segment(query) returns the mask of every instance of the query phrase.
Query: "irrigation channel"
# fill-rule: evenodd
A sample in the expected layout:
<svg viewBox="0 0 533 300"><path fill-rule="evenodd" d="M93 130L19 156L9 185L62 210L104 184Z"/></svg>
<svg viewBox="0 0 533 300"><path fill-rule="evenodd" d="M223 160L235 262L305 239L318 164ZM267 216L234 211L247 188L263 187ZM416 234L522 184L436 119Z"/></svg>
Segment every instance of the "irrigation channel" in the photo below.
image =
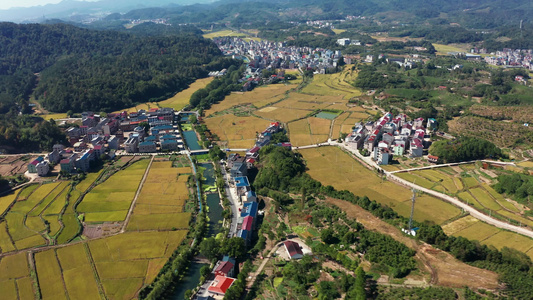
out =
<svg viewBox="0 0 533 300"><path fill-rule="evenodd" d="M206 197L206 202L208 214L208 229L206 237L214 237L221 231L223 218L222 217L223 210L220 204L220 198L218 192L203 192ZM176 287L172 296L171 299L176 300L184 300L184 295L186 290L191 290L195 288L199 285L201 275L200 270L205 264L198 255L192 261L186 274ZM204 179L203 184L205 186L216 186L215 170L211 163L202 163L198 165L198 172L203 171L203 175ZM183 134L185 141L189 147L190 150L196 150L200 149L195 131L184 131ZM191 145L197 145L197 149L192 148Z"/></svg>

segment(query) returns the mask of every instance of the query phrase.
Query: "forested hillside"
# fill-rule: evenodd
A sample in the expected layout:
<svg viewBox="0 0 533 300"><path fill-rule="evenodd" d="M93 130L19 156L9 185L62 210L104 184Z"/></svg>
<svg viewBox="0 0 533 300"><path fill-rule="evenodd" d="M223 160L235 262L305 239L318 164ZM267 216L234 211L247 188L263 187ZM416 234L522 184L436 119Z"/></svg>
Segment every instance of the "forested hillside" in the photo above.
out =
<svg viewBox="0 0 533 300"><path fill-rule="evenodd" d="M224 60L215 44L198 36L190 34L170 34L166 36L147 36L126 34L113 31L99 31L83 29L74 26L63 24L40 25L36 24L20 25L9 23L0 23L0 107L12 107L15 102L23 107L36 82L35 96L47 109L57 112L92 110L97 111L117 110L138 102L158 100L171 95L184 88L196 78L206 77L208 70L229 66L233 62Z"/></svg>

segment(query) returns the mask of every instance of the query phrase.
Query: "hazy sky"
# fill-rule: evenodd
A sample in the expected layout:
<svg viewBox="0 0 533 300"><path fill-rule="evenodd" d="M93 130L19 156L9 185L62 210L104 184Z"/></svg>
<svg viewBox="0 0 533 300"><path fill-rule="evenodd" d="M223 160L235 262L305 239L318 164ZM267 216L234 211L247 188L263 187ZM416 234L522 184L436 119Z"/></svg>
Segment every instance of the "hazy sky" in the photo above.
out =
<svg viewBox="0 0 533 300"><path fill-rule="evenodd" d="M40 5L43 5L51 3L58 3L62 1L63 0L0 0L0 9L7 9L13 7L28 7ZM96 0L91 0L94 1Z"/></svg>

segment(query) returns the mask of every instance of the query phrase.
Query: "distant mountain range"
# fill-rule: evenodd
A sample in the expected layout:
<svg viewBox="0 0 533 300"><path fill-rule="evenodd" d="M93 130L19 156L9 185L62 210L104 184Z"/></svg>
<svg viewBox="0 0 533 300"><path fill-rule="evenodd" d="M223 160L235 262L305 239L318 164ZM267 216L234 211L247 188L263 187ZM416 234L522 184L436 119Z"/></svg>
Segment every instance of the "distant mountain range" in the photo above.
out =
<svg viewBox="0 0 533 300"><path fill-rule="evenodd" d="M45 19L51 19L55 18L72 21L77 21L92 16L104 16L111 13L125 13L132 10L153 7L169 7L199 3L210 3L214 0L104 0L93 2L70 0L64 0L57 4L49 4L41 6L25 7L13 8L5 10L0 10L0 21L21 22L39 22Z"/></svg>
<svg viewBox="0 0 533 300"><path fill-rule="evenodd" d="M267 0L107 0L92 2L86 2L70 0L65 0L58 4L27 8L20 8L0 11L0 21L35 21L56 18L72 22L88 21L89 16L102 17L112 14L110 18L104 19L104 23L122 19L145 19L164 18L175 24L191 23L196 24L225 23L229 22L238 27L244 24L256 24L268 22L276 22L343 19L347 16L362 16L373 17L379 22L399 25L412 24L440 24L457 23L470 28L489 29L505 25L519 26L521 19L526 27L533 27L533 0Z"/></svg>

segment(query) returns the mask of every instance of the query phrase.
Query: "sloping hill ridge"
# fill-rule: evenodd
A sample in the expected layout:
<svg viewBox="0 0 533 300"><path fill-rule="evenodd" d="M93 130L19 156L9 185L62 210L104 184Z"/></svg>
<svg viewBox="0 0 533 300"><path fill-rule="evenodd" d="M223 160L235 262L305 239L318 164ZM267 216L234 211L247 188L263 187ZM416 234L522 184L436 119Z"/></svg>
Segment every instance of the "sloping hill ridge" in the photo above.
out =
<svg viewBox="0 0 533 300"><path fill-rule="evenodd" d="M47 25L33 24L20 25L11 23L0 23L0 85L9 85L15 88L0 90L0 102L16 99L25 100L28 95L27 85L23 89L16 86L23 80L13 80L13 76L39 82L33 94L49 110L58 112L91 110L96 111L111 111L130 106L135 103L149 100L156 101L172 95L185 88L197 78L206 77L209 70L228 66L234 62L224 59L215 44L199 36L190 34L181 34L151 37L127 34L113 31L100 31L84 29L64 24L51 24Z"/></svg>

